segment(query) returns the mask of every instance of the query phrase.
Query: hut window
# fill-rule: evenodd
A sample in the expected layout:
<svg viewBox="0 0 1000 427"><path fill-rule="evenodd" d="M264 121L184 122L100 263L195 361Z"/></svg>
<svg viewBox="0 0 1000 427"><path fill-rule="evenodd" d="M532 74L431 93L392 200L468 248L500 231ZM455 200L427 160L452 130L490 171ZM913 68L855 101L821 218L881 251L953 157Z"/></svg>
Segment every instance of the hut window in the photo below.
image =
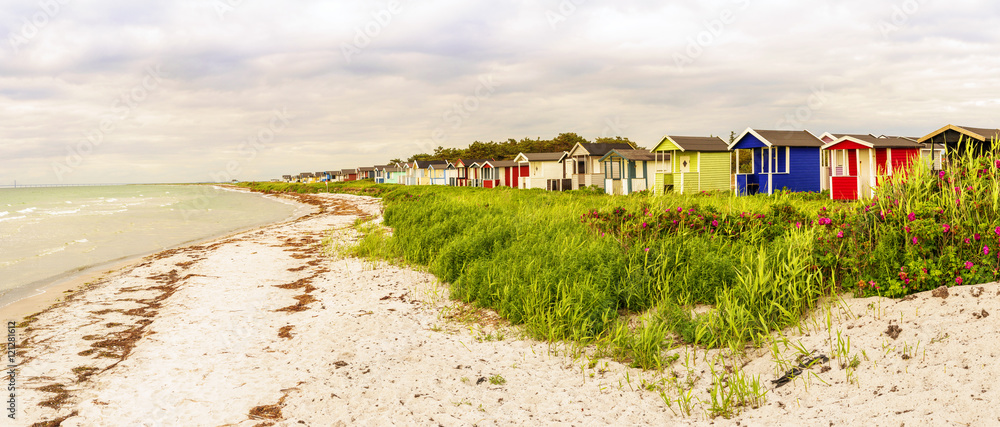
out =
<svg viewBox="0 0 1000 427"><path fill-rule="evenodd" d="M611 165L611 178L614 179L621 179L621 165L620 161L613 161L609 162Z"/></svg>
<svg viewBox="0 0 1000 427"><path fill-rule="evenodd" d="M775 173L788 173L788 155L789 147L776 147L778 148L771 147L773 165Z"/></svg>

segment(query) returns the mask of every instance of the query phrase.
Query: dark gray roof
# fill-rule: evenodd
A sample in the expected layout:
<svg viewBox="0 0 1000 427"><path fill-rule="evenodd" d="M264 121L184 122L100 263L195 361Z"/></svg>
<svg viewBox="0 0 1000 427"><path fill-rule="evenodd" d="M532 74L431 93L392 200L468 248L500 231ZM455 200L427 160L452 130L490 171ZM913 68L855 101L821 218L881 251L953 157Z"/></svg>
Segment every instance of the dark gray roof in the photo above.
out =
<svg viewBox="0 0 1000 427"><path fill-rule="evenodd" d="M487 161L490 161L490 159L470 159L466 158L468 159L457 159L455 163L462 162L462 164L466 167L468 167L474 164L481 164Z"/></svg>
<svg viewBox="0 0 1000 427"><path fill-rule="evenodd" d="M843 135L835 135L840 139L845 137L849 137L869 143L876 148L917 148L921 147L921 144L907 138L895 137L878 137L868 134L847 134Z"/></svg>
<svg viewBox="0 0 1000 427"><path fill-rule="evenodd" d="M530 161L555 161L559 160L566 155L566 152L544 152L542 153L521 153Z"/></svg>
<svg viewBox="0 0 1000 427"><path fill-rule="evenodd" d="M758 130L754 129L754 131L769 142L773 146L802 147L822 147L824 142L808 132L804 130L800 131L772 130Z"/></svg>
<svg viewBox="0 0 1000 427"><path fill-rule="evenodd" d="M515 167L519 166L519 163L512 161L489 161L489 164L494 167L498 168L505 167Z"/></svg>
<svg viewBox="0 0 1000 427"><path fill-rule="evenodd" d="M719 152L725 152L729 151L727 143L718 137L704 137L682 136L669 136L669 138L686 151Z"/></svg>
<svg viewBox="0 0 1000 427"><path fill-rule="evenodd" d="M648 150L632 149L614 149L613 152L628 160L635 161L651 161L655 160L655 156Z"/></svg>
<svg viewBox="0 0 1000 427"><path fill-rule="evenodd" d="M621 149L625 150L634 149L633 146L626 143L580 143L581 147L588 152L590 156L603 156L614 149Z"/></svg>
<svg viewBox="0 0 1000 427"><path fill-rule="evenodd" d="M984 137L986 140L990 140L994 138L1000 138L1000 129L979 128L964 126L956 126L961 128Z"/></svg>
<svg viewBox="0 0 1000 427"><path fill-rule="evenodd" d="M427 168L432 165L438 167L449 164L447 161L440 160L440 161L413 161L411 167L420 168Z"/></svg>
<svg viewBox="0 0 1000 427"><path fill-rule="evenodd" d="M346 175L352 174L356 174L356 170L354 169L344 169L343 168L342 173Z"/></svg>

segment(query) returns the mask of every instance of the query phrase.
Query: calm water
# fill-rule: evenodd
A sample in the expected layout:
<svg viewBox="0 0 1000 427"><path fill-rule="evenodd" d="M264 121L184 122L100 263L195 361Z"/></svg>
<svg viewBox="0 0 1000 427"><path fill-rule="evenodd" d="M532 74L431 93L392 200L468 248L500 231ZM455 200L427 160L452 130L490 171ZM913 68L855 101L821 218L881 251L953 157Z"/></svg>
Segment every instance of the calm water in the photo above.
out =
<svg viewBox="0 0 1000 427"><path fill-rule="evenodd" d="M219 189L209 186L129 185L122 186L0 189L0 307L34 293L36 289L59 277L94 266L179 245L184 243L287 218L296 210L296 206L259 195Z"/></svg>

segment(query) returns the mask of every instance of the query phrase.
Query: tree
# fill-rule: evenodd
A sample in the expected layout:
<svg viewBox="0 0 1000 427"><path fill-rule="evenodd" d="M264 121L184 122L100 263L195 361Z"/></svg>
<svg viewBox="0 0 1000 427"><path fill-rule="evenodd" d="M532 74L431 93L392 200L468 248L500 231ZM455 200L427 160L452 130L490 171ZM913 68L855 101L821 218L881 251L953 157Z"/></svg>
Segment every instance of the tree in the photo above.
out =
<svg viewBox="0 0 1000 427"><path fill-rule="evenodd" d="M616 136L614 137L599 137L595 138L595 143L626 143L638 149L642 149L636 143L628 139L627 137Z"/></svg>

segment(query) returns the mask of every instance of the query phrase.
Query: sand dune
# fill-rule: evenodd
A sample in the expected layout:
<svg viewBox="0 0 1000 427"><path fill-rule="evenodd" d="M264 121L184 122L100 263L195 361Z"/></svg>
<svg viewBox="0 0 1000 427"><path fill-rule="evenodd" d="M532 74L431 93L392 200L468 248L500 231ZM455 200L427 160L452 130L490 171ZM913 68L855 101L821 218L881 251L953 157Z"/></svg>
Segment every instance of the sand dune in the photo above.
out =
<svg viewBox="0 0 1000 427"><path fill-rule="evenodd" d="M987 425L1000 423L1000 411L990 404L1000 397L995 386L997 323L1000 318L1000 285L952 287L946 299L924 293L904 301L875 298L828 301L802 328L785 331L776 356L770 348L750 349L743 355L718 360L719 351L672 350L682 356L663 373L642 372L615 362L570 358L563 347L520 338L516 329L488 319L481 323L455 320L466 313L447 299L447 288L427 273L323 253L321 243L326 237L347 245L358 236L350 227L358 215L379 215L377 199L344 195L299 196L319 209L306 217L203 244L160 253L112 275L36 316L28 329L18 331L28 338L19 381L19 425L62 419L61 426L181 425L242 426L289 425L633 425L637 424L702 425ZM763 406L728 419L707 417L712 360L741 365L749 375L759 375L769 389ZM769 382L791 367L802 350L832 356L837 353L838 332L842 343L850 336L849 356L812 366L787 385L776 388ZM675 400L677 382L694 388L692 415L685 416L676 401L665 402L659 391ZM857 355L855 368L839 367Z"/></svg>

